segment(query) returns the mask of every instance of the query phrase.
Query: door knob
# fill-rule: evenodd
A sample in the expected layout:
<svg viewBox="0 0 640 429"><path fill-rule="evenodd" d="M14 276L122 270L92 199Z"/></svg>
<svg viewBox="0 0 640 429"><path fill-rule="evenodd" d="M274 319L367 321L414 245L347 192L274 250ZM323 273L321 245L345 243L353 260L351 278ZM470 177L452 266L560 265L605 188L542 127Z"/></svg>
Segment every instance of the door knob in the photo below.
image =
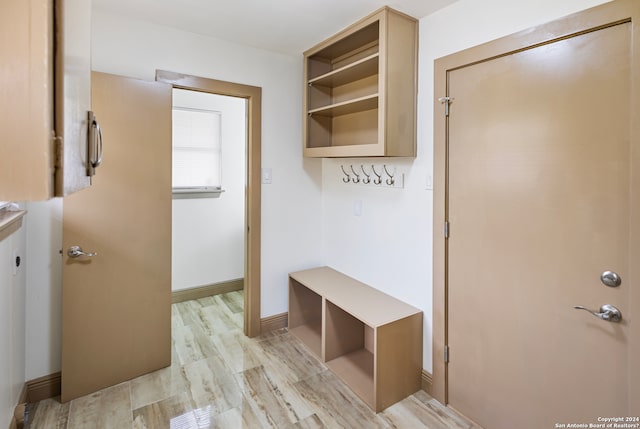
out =
<svg viewBox="0 0 640 429"><path fill-rule="evenodd" d="M620 276L616 273L612 271L606 271L602 273L601 278L602 283L609 287L616 287L620 286L622 281L621 280Z"/></svg>
<svg viewBox="0 0 640 429"><path fill-rule="evenodd" d="M589 312L595 316L603 320L611 322L620 322L622 319L622 315L620 311L614 306L609 304L605 304L601 306L599 313L588 309L582 306L574 306L575 309L579 309L584 310Z"/></svg>
<svg viewBox="0 0 640 429"><path fill-rule="evenodd" d="M71 246L68 250L67 255L72 258L77 258L81 256L92 257L97 255L97 252L84 252L80 246Z"/></svg>

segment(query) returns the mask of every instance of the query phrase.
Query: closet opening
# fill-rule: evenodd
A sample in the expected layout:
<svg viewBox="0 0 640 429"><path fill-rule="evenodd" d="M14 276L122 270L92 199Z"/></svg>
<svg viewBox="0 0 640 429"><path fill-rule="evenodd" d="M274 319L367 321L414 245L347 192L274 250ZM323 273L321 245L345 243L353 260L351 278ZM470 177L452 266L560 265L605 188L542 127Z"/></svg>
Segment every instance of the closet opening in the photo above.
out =
<svg viewBox="0 0 640 429"><path fill-rule="evenodd" d="M257 87L164 71L156 71L156 80L173 86L173 107L183 124L176 127L176 132L187 133L187 143L174 147L173 168L178 173L173 188L173 247L172 278L173 302L204 299L201 305L225 302L227 319L222 322L228 324L230 319L246 336L253 337L261 334L260 304L261 158L261 88ZM190 129L198 122L208 123L203 131L220 138L219 143L204 145L200 132Z"/></svg>
<svg viewBox="0 0 640 429"><path fill-rule="evenodd" d="M205 313L205 325L210 335L243 329L244 319L245 242L244 238L246 203L245 199L247 154L247 100L238 97L173 88L172 114L172 290L174 303L193 300L194 302L174 307L173 313ZM190 316L181 314L178 321Z"/></svg>

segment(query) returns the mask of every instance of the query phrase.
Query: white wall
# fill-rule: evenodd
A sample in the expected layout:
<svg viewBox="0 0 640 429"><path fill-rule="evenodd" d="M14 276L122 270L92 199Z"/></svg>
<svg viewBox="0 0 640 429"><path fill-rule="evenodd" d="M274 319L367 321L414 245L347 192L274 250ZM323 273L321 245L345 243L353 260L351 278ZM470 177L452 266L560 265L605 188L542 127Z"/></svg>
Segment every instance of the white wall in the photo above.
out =
<svg viewBox="0 0 640 429"><path fill-rule="evenodd" d="M320 236L320 183L321 165L319 161L303 162L301 145L302 63L300 58L270 52L109 14L96 12L93 16L92 65L94 70L149 80L153 80L157 69L161 69L262 87L262 165L273 169L273 185L262 185L262 222L261 313L263 317L287 311L287 273L293 270L315 265L321 262Z"/></svg>
<svg viewBox="0 0 640 429"><path fill-rule="evenodd" d="M25 305L26 285L25 266L27 262L25 257L26 231L23 217L23 226L16 232L0 241L0 427L8 427L12 417L14 408L17 403L25 381ZM18 252L17 255L21 257L21 265L18 269L16 275L13 274L14 250Z"/></svg>
<svg viewBox="0 0 640 429"><path fill-rule="evenodd" d="M221 132L222 186L225 192L216 198L173 199L172 236L172 287L174 291L232 280L244 277L244 249L246 162L246 103L245 99L191 91L174 91L173 103L174 107L184 107L216 111L221 112Z"/></svg>
<svg viewBox="0 0 640 429"><path fill-rule="evenodd" d="M531 1L495 0L460 0L452 5L420 20L418 127L418 157L414 160L400 160L386 159L385 162L406 168L408 172L405 189L375 189L341 184L340 164L360 164L362 160L324 160L323 165L323 229L327 264L424 310L423 368L432 372L432 217L433 195L428 188L433 169L433 99L443 95L433 91L433 63L434 59L519 31L604 2L604 0L539 0ZM358 217L353 215L353 203L358 200L362 201L362 215Z"/></svg>
<svg viewBox="0 0 640 429"><path fill-rule="evenodd" d="M61 367L61 343L62 257L60 253L62 246L62 198L58 198L43 202L32 202L25 204L28 213L25 219L27 227L27 253L28 263L26 267L27 287L26 355L26 379L30 380L60 371Z"/></svg>

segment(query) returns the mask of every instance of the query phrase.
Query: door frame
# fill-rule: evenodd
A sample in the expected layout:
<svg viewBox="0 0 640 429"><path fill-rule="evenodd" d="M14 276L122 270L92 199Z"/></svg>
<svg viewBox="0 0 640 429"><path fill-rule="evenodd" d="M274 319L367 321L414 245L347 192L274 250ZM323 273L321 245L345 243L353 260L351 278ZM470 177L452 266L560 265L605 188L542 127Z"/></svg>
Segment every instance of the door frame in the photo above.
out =
<svg viewBox="0 0 640 429"><path fill-rule="evenodd" d="M434 153L433 270L433 373L431 395L444 404L448 403L448 381L447 366L444 359L445 347L448 341L447 241L444 234L444 227L448 214L448 119L438 97L449 96L448 73L455 70L585 33L605 28L615 23L630 22L632 27L633 49L631 60L632 92L630 105L631 117L631 149L630 160L633 172L640 173L640 24L640 3L636 0L616 0L536 27L441 58L437 59L434 66ZM640 259L640 174L631 173L630 236L629 255L630 261ZM631 332L640 333L640 319L640 268L637 264L629 264L630 286L628 293L629 309L625 316ZM628 369L629 381L628 410L634 404L640 403L640 365L633 364L640 354L640 338L631 334L628 339ZM451 100L451 108L455 110L455 100Z"/></svg>
<svg viewBox="0 0 640 429"><path fill-rule="evenodd" d="M156 81L168 83L175 88L242 98L247 99L247 188L246 192L245 217L246 226L245 235L244 319L244 334L250 337L258 336L261 332L261 312L260 307L261 285L260 281L261 243L261 117L261 100L262 88L258 87L183 74L168 71L156 70Z"/></svg>

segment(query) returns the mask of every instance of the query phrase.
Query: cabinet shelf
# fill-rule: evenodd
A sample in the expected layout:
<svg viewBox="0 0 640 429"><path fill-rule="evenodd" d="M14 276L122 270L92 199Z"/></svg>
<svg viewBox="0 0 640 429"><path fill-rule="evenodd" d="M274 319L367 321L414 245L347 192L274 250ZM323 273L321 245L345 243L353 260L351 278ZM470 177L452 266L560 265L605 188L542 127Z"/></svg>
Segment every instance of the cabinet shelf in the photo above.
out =
<svg viewBox="0 0 640 429"><path fill-rule="evenodd" d="M3 0L0 17L0 58L10 62L11 66L3 66L0 84L0 116L2 120L2 143L0 147L0 201L36 201L47 200L55 196L65 196L90 186L92 180L87 176L88 113L91 109L91 2L83 0Z"/></svg>
<svg viewBox="0 0 640 429"><path fill-rule="evenodd" d="M326 365L340 378L371 408L375 408L374 395L374 354L365 349L361 349L328 361Z"/></svg>
<svg viewBox="0 0 640 429"><path fill-rule="evenodd" d="M332 37L318 44L304 53L304 81L308 84L304 94L304 143L303 154L307 157L346 157L393 156L416 157L417 40L418 20L387 7L383 7Z"/></svg>
<svg viewBox="0 0 640 429"><path fill-rule="evenodd" d="M321 357L321 326L319 322L317 325L301 325L290 329L290 332L300 339L317 357Z"/></svg>
<svg viewBox="0 0 640 429"><path fill-rule="evenodd" d="M374 109L378 108L378 93L354 99L310 110L308 115L313 115L329 117L335 117Z"/></svg>
<svg viewBox="0 0 640 429"><path fill-rule="evenodd" d="M320 76L309 80L310 85L337 87L355 81L378 74L379 64L379 53L375 53L351 64L346 65L342 67Z"/></svg>

